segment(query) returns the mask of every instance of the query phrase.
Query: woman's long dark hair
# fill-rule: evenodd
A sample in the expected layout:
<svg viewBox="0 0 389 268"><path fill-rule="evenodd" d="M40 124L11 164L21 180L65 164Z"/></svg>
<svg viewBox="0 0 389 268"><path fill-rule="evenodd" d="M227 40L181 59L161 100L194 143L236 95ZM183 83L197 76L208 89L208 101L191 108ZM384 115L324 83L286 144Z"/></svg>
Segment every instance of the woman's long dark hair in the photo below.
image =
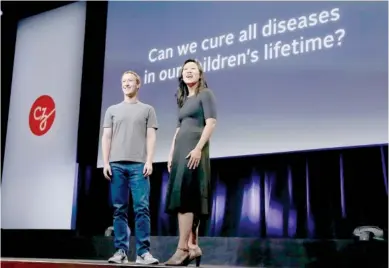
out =
<svg viewBox="0 0 389 268"><path fill-rule="evenodd" d="M184 62L184 63L181 69L179 78L178 79L179 85L178 90L176 94L177 102L178 107L181 108L184 104L189 94L189 92L188 88L186 84L183 80L183 72L184 66L188 63L192 62L196 64L198 68L200 73L199 76L199 80L197 88L195 89L195 93L196 95L203 89L208 87L206 81L204 77L204 72L199 62L193 59L189 59Z"/></svg>

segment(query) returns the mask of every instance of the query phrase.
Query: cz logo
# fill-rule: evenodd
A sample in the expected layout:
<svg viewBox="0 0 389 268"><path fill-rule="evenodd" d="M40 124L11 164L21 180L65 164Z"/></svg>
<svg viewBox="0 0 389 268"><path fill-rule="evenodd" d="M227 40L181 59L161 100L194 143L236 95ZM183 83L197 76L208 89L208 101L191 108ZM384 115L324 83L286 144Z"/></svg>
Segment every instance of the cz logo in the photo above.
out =
<svg viewBox="0 0 389 268"><path fill-rule="evenodd" d="M32 106L30 110L29 117L29 125L31 132L37 136L41 136L45 134L49 131L53 124L55 119L55 105L54 101L49 95L43 95L36 99Z"/></svg>

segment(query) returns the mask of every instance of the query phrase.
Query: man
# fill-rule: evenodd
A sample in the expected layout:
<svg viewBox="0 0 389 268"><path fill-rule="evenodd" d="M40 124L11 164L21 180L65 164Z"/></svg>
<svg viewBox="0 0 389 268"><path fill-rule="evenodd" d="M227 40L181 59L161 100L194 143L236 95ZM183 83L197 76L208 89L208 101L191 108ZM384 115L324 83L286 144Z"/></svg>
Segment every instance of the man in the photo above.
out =
<svg viewBox="0 0 389 268"><path fill-rule="evenodd" d="M152 165L158 125L155 111L153 107L139 101L137 96L141 83L139 75L131 71L127 71L122 76L122 88L124 95L124 101L118 104L110 106L107 110L104 119L103 128L102 149L104 164L104 175L111 183L111 193L114 210L114 241L116 252L108 261L112 263L128 263L127 255L129 248L130 230L128 226L128 215L129 191L131 191L135 216L136 254L137 252L136 264L156 264L160 262L150 254L150 223L149 202L150 186L149 177L152 173L153 169Z"/></svg>

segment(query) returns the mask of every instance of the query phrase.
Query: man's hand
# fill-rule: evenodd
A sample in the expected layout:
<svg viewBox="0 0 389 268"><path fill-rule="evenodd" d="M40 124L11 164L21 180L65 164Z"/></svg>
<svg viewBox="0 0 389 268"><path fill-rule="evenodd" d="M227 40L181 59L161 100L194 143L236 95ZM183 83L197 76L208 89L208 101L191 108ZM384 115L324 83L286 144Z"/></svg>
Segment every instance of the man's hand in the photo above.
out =
<svg viewBox="0 0 389 268"><path fill-rule="evenodd" d="M110 164L105 164L104 167L103 172L104 176L107 180L111 180L112 173L111 169Z"/></svg>
<svg viewBox="0 0 389 268"><path fill-rule="evenodd" d="M151 175L153 171L152 163L150 162L146 162L144 166L143 173L144 177L147 177Z"/></svg>

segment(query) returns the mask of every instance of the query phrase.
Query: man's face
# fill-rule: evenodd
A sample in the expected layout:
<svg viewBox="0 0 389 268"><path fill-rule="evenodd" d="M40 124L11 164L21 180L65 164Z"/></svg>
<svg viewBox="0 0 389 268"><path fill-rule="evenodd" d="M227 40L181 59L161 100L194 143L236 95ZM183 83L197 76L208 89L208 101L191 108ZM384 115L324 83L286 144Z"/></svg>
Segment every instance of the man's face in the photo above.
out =
<svg viewBox="0 0 389 268"><path fill-rule="evenodd" d="M124 94L130 97L131 97L135 96L139 88L139 85L135 76L136 75L134 75L130 73L126 73L128 74L124 74L122 78L122 89Z"/></svg>

